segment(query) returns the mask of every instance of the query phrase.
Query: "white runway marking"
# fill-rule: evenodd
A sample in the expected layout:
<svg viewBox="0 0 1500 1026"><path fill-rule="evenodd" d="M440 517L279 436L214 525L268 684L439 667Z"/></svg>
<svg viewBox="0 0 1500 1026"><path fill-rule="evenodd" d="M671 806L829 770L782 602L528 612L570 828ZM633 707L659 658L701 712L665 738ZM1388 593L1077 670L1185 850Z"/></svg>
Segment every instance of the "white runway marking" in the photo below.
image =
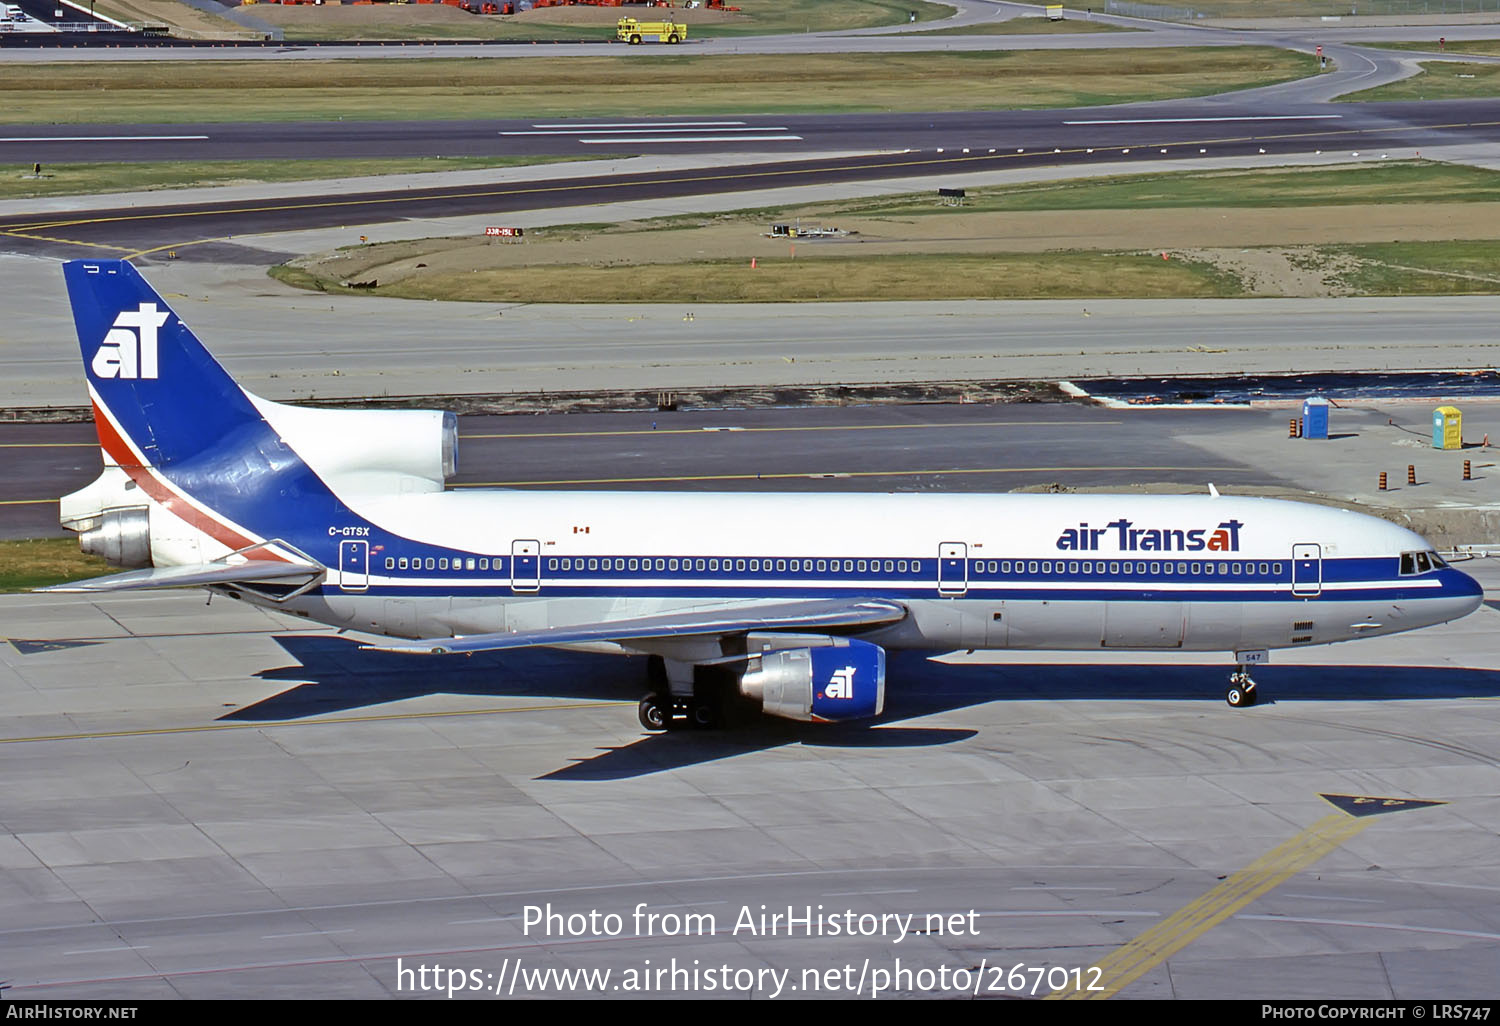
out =
<svg viewBox="0 0 1500 1026"><path fill-rule="evenodd" d="M1064 125L1108 125L1226 122L1342 119L1342 115L1331 114L1314 115L1242 116L1136 119L1112 119L1065 121Z"/></svg>
<svg viewBox="0 0 1500 1026"><path fill-rule="evenodd" d="M668 143L734 142L743 141L800 141L803 137L789 134L771 134L767 135L715 136L677 136L673 137L651 136L600 138L582 138L577 141L583 144L623 144Z"/></svg>
<svg viewBox="0 0 1500 1026"><path fill-rule="evenodd" d="M652 134L686 133L702 135L706 129L699 127L681 127L676 124L662 125L603 126L595 128L582 127L566 129L541 129L522 131L506 131L498 133L503 136L540 136L588 134L592 135L640 133L644 130ZM722 133L783 132L787 130L785 126L747 126L737 123L743 127L720 127L715 130Z"/></svg>
<svg viewBox="0 0 1500 1026"><path fill-rule="evenodd" d="M631 128L682 127L720 127L745 125L744 121L683 121L681 122L641 122L637 123L621 122L595 123L533 123L533 129L559 129L584 130L612 128ZM504 134L518 134L516 133L500 133Z"/></svg>
<svg viewBox="0 0 1500 1026"><path fill-rule="evenodd" d="M21 137L0 137L0 143L70 142L156 141L191 141L206 140L210 137L206 135L119 135L117 136L43 136Z"/></svg>

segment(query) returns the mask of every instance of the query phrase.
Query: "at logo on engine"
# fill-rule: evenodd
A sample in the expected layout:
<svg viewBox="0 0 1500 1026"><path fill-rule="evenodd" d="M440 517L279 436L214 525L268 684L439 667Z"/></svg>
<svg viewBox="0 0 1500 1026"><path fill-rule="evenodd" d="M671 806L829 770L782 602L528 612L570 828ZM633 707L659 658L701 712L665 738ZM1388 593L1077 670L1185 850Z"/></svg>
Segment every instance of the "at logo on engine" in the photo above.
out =
<svg viewBox="0 0 1500 1026"><path fill-rule="evenodd" d="M826 698L833 699L853 699L853 678L857 668L853 666L847 666L834 672L824 693Z"/></svg>

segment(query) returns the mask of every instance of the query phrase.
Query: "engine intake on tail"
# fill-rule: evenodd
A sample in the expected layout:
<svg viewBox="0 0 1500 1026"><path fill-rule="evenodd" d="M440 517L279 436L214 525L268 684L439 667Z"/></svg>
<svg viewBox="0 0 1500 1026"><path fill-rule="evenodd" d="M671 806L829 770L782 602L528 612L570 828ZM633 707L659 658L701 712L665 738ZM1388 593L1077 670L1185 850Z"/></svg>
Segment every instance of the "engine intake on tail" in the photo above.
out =
<svg viewBox="0 0 1500 1026"><path fill-rule="evenodd" d="M739 693L760 704L766 714L804 722L837 722L879 716L884 708L885 676L885 652L880 646L854 639L828 638L828 645L764 652L740 678Z"/></svg>

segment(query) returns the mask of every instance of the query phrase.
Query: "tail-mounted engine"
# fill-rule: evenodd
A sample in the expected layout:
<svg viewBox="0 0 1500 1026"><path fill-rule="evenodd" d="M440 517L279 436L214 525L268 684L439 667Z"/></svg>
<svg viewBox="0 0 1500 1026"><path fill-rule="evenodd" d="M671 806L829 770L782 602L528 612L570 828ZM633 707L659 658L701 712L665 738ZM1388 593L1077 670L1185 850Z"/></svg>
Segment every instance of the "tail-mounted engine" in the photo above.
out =
<svg viewBox="0 0 1500 1026"><path fill-rule="evenodd" d="M880 646L855 639L829 638L826 645L770 651L754 657L738 682L741 695L759 704L763 713L803 722L837 722L878 716L883 712L885 692L885 652Z"/></svg>
<svg viewBox="0 0 1500 1026"><path fill-rule="evenodd" d="M103 510L96 516L64 523L66 527L79 532L79 544L84 553L104 558L110 565L125 568L140 568L152 565L149 511L147 507L127 507Z"/></svg>

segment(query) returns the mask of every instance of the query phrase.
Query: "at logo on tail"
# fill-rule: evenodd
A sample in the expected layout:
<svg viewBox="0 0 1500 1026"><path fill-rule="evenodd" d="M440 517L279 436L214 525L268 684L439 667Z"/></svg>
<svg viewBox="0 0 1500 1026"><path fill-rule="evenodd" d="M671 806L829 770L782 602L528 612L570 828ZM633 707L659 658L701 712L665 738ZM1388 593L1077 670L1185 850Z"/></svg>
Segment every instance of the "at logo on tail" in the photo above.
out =
<svg viewBox="0 0 1500 1026"><path fill-rule="evenodd" d="M171 316L169 311L158 311L156 304L142 302L136 311L122 311L116 318L113 326L105 336L91 363L92 374L103 379L158 379L158 332Z"/></svg>

